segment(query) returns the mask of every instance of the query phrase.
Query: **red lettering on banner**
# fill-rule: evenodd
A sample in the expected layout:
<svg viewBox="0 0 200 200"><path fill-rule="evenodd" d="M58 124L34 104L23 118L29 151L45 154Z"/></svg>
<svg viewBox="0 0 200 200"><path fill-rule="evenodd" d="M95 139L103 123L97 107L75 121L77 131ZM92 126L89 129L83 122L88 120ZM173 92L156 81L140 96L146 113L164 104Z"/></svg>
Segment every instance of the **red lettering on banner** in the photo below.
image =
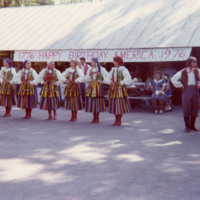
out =
<svg viewBox="0 0 200 200"><path fill-rule="evenodd" d="M120 54L120 58L121 56L124 60L125 58L126 57L127 57L126 51L121 51Z"/></svg>
<svg viewBox="0 0 200 200"><path fill-rule="evenodd" d="M184 50L180 50L182 51L179 53L179 58L181 58L185 57L185 53Z"/></svg>
<svg viewBox="0 0 200 200"><path fill-rule="evenodd" d="M133 59L137 59L135 60L139 59L139 51L133 51Z"/></svg>
<svg viewBox="0 0 200 200"><path fill-rule="evenodd" d="M53 56L53 52L47 52L49 60L50 59L51 59L55 58ZM52 57L53 57L54 58L52 58Z"/></svg>
<svg viewBox="0 0 200 200"><path fill-rule="evenodd" d="M130 54L132 51L131 52L130 50L126 52L126 58L127 60L131 60Z"/></svg>
<svg viewBox="0 0 200 200"><path fill-rule="evenodd" d="M53 61L57 56L58 54L58 52L52 52Z"/></svg>
<svg viewBox="0 0 200 200"><path fill-rule="evenodd" d="M98 57L98 52L93 52L93 57L97 57L98 59L99 55Z"/></svg>
<svg viewBox="0 0 200 200"><path fill-rule="evenodd" d="M146 57L144 57L144 54L149 51L144 51L146 50L142 51L141 52L141 59L146 59Z"/></svg>
<svg viewBox="0 0 200 200"><path fill-rule="evenodd" d="M179 51L179 49L174 49L172 50L176 52L174 56L174 58L178 55Z"/></svg>
<svg viewBox="0 0 200 200"><path fill-rule="evenodd" d="M70 51L69 54L69 60L74 59L74 52Z"/></svg>
<svg viewBox="0 0 200 200"><path fill-rule="evenodd" d="M58 53L59 59L60 59L63 52L61 51L56 52Z"/></svg>
<svg viewBox="0 0 200 200"><path fill-rule="evenodd" d="M104 62L112 62L113 58L113 57L120 56L124 59L124 62L143 61L145 62L150 61L166 61L185 60L187 59L191 52L191 48L160 48L158 49L130 49L124 50L126 49L110 50L74 50L57 50L59 51L53 50L48 51L43 50L39 51L15 51L14 58L15 61L23 61L27 59L32 60L30 61L43 62L48 60L61 61L69 61L72 59L77 59L81 57L85 57L88 62L92 59L90 58L96 57L100 60Z"/></svg>
<svg viewBox="0 0 200 200"><path fill-rule="evenodd" d="M53 61L56 57L57 59L58 53L58 52L50 52L52 53Z"/></svg>
<svg viewBox="0 0 200 200"><path fill-rule="evenodd" d="M114 55L114 57L115 57L119 56L117 50Z"/></svg>
<svg viewBox="0 0 200 200"><path fill-rule="evenodd" d="M86 51L85 53L83 50L82 54L84 55L81 56L85 58L86 56Z"/></svg>
<svg viewBox="0 0 200 200"><path fill-rule="evenodd" d="M148 59L152 58L151 59L155 58L154 57L154 54L152 50L151 49Z"/></svg>
<svg viewBox="0 0 200 200"><path fill-rule="evenodd" d="M78 58L82 57L82 52L77 52L76 55L76 59L80 59Z"/></svg>
<svg viewBox="0 0 200 200"><path fill-rule="evenodd" d="M42 60L43 60L43 52L39 52L39 59Z"/></svg>
<svg viewBox="0 0 200 200"><path fill-rule="evenodd" d="M87 52L87 60L91 60L93 56L92 57L92 52Z"/></svg>
<svg viewBox="0 0 200 200"><path fill-rule="evenodd" d="M103 51L104 56L105 60L107 57L108 51Z"/></svg>
<svg viewBox="0 0 200 200"><path fill-rule="evenodd" d="M49 59L48 51L47 53L46 51L44 57L48 59Z"/></svg>
<svg viewBox="0 0 200 200"><path fill-rule="evenodd" d="M103 52L100 52L99 56L98 57L99 59L103 59Z"/></svg>

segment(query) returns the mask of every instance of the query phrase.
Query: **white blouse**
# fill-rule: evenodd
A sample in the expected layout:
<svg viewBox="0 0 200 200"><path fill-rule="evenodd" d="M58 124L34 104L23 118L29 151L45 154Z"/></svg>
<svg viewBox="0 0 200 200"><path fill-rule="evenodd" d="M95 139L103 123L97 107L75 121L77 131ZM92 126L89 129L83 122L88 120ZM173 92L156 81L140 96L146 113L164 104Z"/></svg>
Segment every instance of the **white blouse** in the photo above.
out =
<svg viewBox="0 0 200 200"><path fill-rule="evenodd" d="M67 68L62 74L64 77L66 82L67 75L68 76L69 74L69 77L70 81L71 81L73 77L73 73L75 72L75 68L74 70L71 66L70 68ZM84 75L82 70L78 67L77 66L76 71L79 77L75 79L75 83L81 82L80 83L84 82Z"/></svg>
<svg viewBox="0 0 200 200"><path fill-rule="evenodd" d="M3 67L2 68L0 72L0 83L2 83L3 82L5 77L4 77L3 76L5 71L5 76L6 76L9 71L11 71L11 72L13 76L11 81L9 82L12 84L14 84L16 79L17 79L17 74L15 68L11 67L13 68L9 68Z"/></svg>
<svg viewBox="0 0 200 200"><path fill-rule="evenodd" d="M57 76L58 80L56 83L57 85L62 84L65 80L65 79L59 70L58 70L54 68L53 70L49 70L48 67L43 69L42 69L40 73L39 74L39 81L42 85L45 81L43 79L46 71L50 72L48 73L53 73L53 71L55 71Z"/></svg>
<svg viewBox="0 0 200 200"><path fill-rule="evenodd" d="M97 73L96 75L95 71L96 73L98 71L98 67L94 68L90 68L92 69L88 70L86 77L85 75L85 82L90 82L88 81L96 80ZM101 69L100 69L103 79L103 83L105 79L105 81L108 79L109 75L105 68L101 66ZM91 71L95 73L92 74L92 80L91 78L91 74L90 76Z"/></svg>
<svg viewBox="0 0 200 200"><path fill-rule="evenodd" d="M39 77L35 70L32 68L30 68L30 72L31 72L33 77L33 81L30 81L31 86L32 85L36 85L39 84ZM21 80L22 73L26 74L25 75L25 78L26 80L29 72L29 70L23 69L19 71L17 75L17 78L15 82L18 82L16 83L21 84L22 81Z"/></svg>
<svg viewBox="0 0 200 200"><path fill-rule="evenodd" d="M117 81L117 71L118 69L118 73L122 73L124 78L124 80L121 80L120 83L121 85L125 85L123 84L127 85L131 84L132 80L131 76L128 70L128 69L123 66L119 66L121 67L113 67L109 73L109 80L108 78L107 83L110 84L113 80L112 81L113 75L114 72L114 81Z"/></svg>

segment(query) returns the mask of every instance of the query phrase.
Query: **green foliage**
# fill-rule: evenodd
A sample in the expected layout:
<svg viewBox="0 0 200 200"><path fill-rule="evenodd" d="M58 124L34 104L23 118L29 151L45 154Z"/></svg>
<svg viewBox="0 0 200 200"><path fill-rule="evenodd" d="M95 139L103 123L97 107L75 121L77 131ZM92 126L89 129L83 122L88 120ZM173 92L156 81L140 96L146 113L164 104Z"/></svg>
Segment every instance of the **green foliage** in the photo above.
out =
<svg viewBox="0 0 200 200"><path fill-rule="evenodd" d="M13 7L30 6L47 5L55 4L56 0L0 0L0 8L3 7ZM94 0L58 0L60 4L70 3L87 2L91 2Z"/></svg>
<svg viewBox="0 0 200 200"><path fill-rule="evenodd" d="M54 0L0 0L0 7L15 7L24 6L28 6L43 5L54 4Z"/></svg>

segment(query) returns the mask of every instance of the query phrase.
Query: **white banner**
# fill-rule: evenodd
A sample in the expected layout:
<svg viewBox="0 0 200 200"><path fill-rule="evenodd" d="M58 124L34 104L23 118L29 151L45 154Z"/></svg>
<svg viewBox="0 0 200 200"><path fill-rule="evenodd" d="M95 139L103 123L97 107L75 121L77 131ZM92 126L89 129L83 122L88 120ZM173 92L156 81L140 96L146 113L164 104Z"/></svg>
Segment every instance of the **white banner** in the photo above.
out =
<svg viewBox="0 0 200 200"><path fill-rule="evenodd" d="M27 51L15 51L14 56L14 61L21 61L28 60L37 62L56 61L63 61L68 62L72 59L77 59L78 61L80 57L85 57L87 62L88 62L92 59L90 58L96 57L98 58L100 62L113 62L113 58L116 56L120 56L123 58L124 62L152 62L175 61L184 61L190 56L192 48L158 48L156 49L130 49L122 50L124 49L112 50L61 50Z"/></svg>

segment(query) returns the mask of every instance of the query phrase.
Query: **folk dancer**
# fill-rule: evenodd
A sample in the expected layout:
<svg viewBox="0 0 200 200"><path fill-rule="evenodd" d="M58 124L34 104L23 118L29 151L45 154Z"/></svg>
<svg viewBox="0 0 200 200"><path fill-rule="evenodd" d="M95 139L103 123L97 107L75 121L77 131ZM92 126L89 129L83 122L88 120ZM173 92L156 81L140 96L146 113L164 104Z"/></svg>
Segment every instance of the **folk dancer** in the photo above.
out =
<svg viewBox="0 0 200 200"><path fill-rule="evenodd" d="M36 72L32 67L31 69L31 63L29 60L25 60L23 64L23 69L18 72L18 78L17 83L20 84L20 87L18 92L17 107L24 109L25 109L25 114L26 112L24 119L30 119L31 117L31 113L33 108L37 108L37 100L35 84L36 86L39 82L38 74Z"/></svg>
<svg viewBox="0 0 200 200"><path fill-rule="evenodd" d="M183 113L185 125L185 132L188 133L191 131L198 131L195 126L196 119L198 115L198 83L200 76L200 70L196 68L197 64L197 60L196 58L191 56L187 59L186 63L186 67L182 70L176 73L171 79L171 81L175 87L180 88L182 88L183 92L182 93L182 99Z"/></svg>
<svg viewBox="0 0 200 200"><path fill-rule="evenodd" d="M65 70L62 74L64 76L66 83L67 83L63 93L65 96L65 101L64 105L65 109L67 109L71 110L71 117L70 121L77 121L77 114L78 110L82 110L83 106L82 105L82 100L80 92L79 83L84 82L84 75L82 71L79 67L79 65L78 61L74 60L71 60L70 65L70 67Z"/></svg>
<svg viewBox="0 0 200 200"><path fill-rule="evenodd" d="M100 65L97 58L93 58L91 61L91 66L93 67L89 70L88 70L85 80L89 84L86 90L85 105L85 111L93 113L93 119L91 123L98 123L99 121L99 113L105 111L105 101L104 94L103 90L102 85L104 82L104 80L108 79L108 73L105 68Z"/></svg>
<svg viewBox="0 0 200 200"><path fill-rule="evenodd" d="M10 117L11 115L11 109L13 105L16 105L15 86L14 84L16 79L17 79L17 74L15 68L13 68L13 66L12 62L9 58L5 58L3 61L3 67L0 72L0 80L1 84L0 89L0 105L5 107L6 113L5 111L4 117Z"/></svg>
<svg viewBox="0 0 200 200"><path fill-rule="evenodd" d="M109 73L109 78L108 82L110 83L110 87L108 92L109 102L109 110L108 108L109 113L115 114L115 118L116 118L114 123L113 126L120 126L121 124L122 115L127 113L131 112L131 109L129 101L127 92L126 85L130 84L132 80L129 72L124 66L123 59L120 57L118 56L114 58L114 63L113 61L114 66Z"/></svg>
<svg viewBox="0 0 200 200"><path fill-rule="evenodd" d="M48 120L51 120L52 118L51 112L53 111L54 115L53 119L55 120L56 118L56 111L58 107L59 95L59 84L60 84L64 81L64 77L62 75L60 71L55 68L55 62L53 61L47 63L47 67L40 72L39 74L39 78L40 82L43 86L40 92L41 97L40 102L40 109L47 110L49 115Z"/></svg>

